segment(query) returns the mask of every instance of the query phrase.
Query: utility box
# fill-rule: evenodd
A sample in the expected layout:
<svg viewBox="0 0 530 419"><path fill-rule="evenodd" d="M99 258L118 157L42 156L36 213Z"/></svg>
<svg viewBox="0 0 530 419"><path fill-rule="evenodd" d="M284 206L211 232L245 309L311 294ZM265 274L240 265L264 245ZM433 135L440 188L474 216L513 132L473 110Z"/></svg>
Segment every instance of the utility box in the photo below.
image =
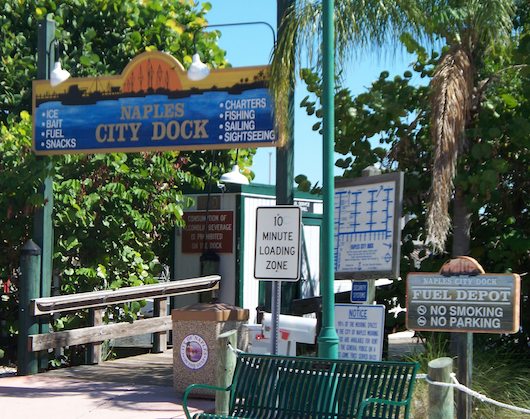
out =
<svg viewBox="0 0 530 419"><path fill-rule="evenodd" d="M287 315L280 315L279 322L279 329L278 352L281 355L285 355L296 356L296 343L302 343L315 344L317 321L315 318L309 318ZM248 352L264 354L269 354L271 350L272 315L268 313L263 313L263 324L254 325L250 324L244 326L249 336L249 343Z"/></svg>
<svg viewBox="0 0 530 419"><path fill-rule="evenodd" d="M230 331L237 331L238 336L243 336L240 332L243 324L249 320L249 310L222 303L209 304L199 303L193 305L172 310L173 348L173 369L174 387L178 393L183 393L188 386L196 383L216 385L226 379L218 375L227 368L219 367L225 357L226 345L219 345L220 341L228 336ZM204 393L204 397L214 397L213 393ZM228 375L234 371L226 371ZM243 345L244 341L235 346ZM233 344L237 343L234 338Z"/></svg>

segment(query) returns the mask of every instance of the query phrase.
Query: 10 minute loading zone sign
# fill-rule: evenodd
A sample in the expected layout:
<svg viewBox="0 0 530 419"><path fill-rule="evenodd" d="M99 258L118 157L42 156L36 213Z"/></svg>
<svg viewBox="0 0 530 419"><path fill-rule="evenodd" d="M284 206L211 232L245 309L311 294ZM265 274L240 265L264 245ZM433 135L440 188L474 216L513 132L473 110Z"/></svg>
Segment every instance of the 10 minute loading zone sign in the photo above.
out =
<svg viewBox="0 0 530 419"><path fill-rule="evenodd" d="M434 273L410 273L407 278L407 312L406 321L408 329L417 330L483 333L515 333L519 330L520 278L517 274L493 274L446 276Z"/></svg>
<svg viewBox="0 0 530 419"><path fill-rule="evenodd" d="M258 207L256 215L256 230L255 263L254 275L256 279L268 280L297 281L300 276L300 249L301 209L297 206L273 206L271 207Z"/></svg>

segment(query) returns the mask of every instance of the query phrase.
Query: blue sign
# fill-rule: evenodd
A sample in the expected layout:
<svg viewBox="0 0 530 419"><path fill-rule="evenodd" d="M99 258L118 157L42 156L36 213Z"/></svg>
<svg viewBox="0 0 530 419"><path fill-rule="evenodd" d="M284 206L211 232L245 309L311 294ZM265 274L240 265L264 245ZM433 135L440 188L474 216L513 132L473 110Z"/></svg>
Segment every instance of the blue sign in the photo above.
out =
<svg viewBox="0 0 530 419"><path fill-rule="evenodd" d="M368 279L363 281L359 280L360 281L352 281L351 298L351 303L366 303L368 299L369 287Z"/></svg>
<svg viewBox="0 0 530 419"><path fill-rule="evenodd" d="M400 224L402 200L403 172L398 172L381 175L364 177L354 179L343 179L335 181L334 228L335 276L339 279L395 278L399 276L399 268L401 228Z"/></svg>
<svg viewBox="0 0 530 419"><path fill-rule="evenodd" d="M206 81L192 87L178 61L159 52L142 54L126 68L121 76L91 79L73 79L54 89L45 81L34 82L34 149L37 154L102 153L121 151L130 152L152 150L214 149L247 147L274 146L276 141L272 102L267 85L267 73L264 68L233 69L219 70Z"/></svg>

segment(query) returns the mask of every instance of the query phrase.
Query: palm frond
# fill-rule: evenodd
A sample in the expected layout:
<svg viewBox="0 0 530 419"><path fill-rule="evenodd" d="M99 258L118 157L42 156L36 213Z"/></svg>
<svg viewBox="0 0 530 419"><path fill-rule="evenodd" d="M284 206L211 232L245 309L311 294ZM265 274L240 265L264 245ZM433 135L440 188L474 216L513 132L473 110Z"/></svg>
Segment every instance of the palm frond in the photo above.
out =
<svg viewBox="0 0 530 419"><path fill-rule="evenodd" d="M464 146L466 123L469 119L472 100L474 72L470 56L461 46L457 46L447 52L441 59L431 81L431 133L434 143L434 158L432 176L431 196L428 208L427 219L427 243L431 245L436 252L443 252L451 224L449 213L449 206L453 193L453 180L456 173L457 160Z"/></svg>
<svg viewBox="0 0 530 419"><path fill-rule="evenodd" d="M296 70L303 65L310 67L319 67L321 58L320 49L322 38L322 1L297 0L287 11L280 27L278 41L271 61L271 80L270 87L275 104L276 114L276 123L281 145L289 133L288 108L288 93L294 88L296 77ZM414 17L419 11L414 0L343 0L335 2L335 30L336 62L339 67L356 53L360 53L364 48L378 46L398 40L400 34L406 29L418 35Z"/></svg>
<svg viewBox="0 0 530 419"><path fill-rule="evenodd" d="M492 48L502 47L510 42L513 29L513 17L515 16L516 6L514 0L473 0L470 5L472 14L471 24L476 37L475 42L485 48Z"/></svg>

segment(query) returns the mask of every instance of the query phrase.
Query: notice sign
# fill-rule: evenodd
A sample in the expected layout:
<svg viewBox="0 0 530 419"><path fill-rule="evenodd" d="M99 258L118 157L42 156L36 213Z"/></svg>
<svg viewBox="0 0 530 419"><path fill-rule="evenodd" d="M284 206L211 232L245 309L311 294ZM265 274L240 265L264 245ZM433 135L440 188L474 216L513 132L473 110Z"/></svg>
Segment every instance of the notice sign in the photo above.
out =
<svg viewBox="0 0 530 419"><path fill-rule="evenodd" d="M258 279L297 281L300 276L300 251L301 209L297 206L275 206L271 207L258 207L256 217L256 231L255 264L254 276Z"/></svg>
<svg viewBox="0 0 530 419"><path fill-rule="evenodd" d="M182 253L201 253L206 250L212 250L218 253L232 253L233 249L233 230L234 224L232 211L208 211L208 218L206 211L196 211L192 212L184 212L183 218L186 224L182 232Z"/></svg>
<svg viewBox="0 0 530 419"><path fill-rule="evenodd" d="M407 276L407 329L419 330L484 333L513 333L519 330L520 276L513 274L494 274L446 276L433 273L412 273Z"/></svg>
<svg viewBox="0 0 530 419"><path fill-rule="evenodd" d="M335 325L339 339L339 359L344 359L370 361L380 361L382 356L384 333L384 327L385 307L381 305L347 304L335 304Z"/></svg>

